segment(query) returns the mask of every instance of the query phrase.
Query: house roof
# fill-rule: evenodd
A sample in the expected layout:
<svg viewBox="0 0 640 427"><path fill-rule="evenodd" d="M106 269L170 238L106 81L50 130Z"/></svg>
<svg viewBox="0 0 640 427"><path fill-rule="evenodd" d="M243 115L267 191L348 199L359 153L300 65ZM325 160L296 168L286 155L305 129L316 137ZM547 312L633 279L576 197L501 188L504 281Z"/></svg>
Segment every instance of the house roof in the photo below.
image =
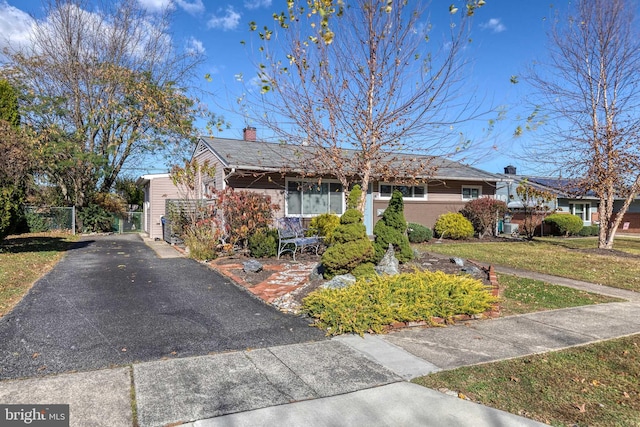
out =
<svg viewBox="0 0 640 427"><path fill-rule="evenodd" d="M314 156L312 147L294 145L212 137L201 137L200 142L194 153L194 157L206 149L215 155L225 168L234 168L240 170L280 171L287 169L294 171L300 170L305 158L310 158ZM443 158L420 155L398 154L394 156L398 164L419 161L423 159L438 167L433 175L424 178L443 180L462 180L484 182L508 181L511 179ZM354 150L345 150L347 155L358 153Z"/></svg>
<svg viewBox="0 0 640 427"><path fill-rule="evenodd" d="M518 183L524 181L525 179L533 186L543 190L548 191L554 194L558 197L582 199L598 199L592 191L589 191L585 194L580 194L580 190L577 184L576 180L565 178L542 177L513 175L506 175Z"/></svg>
<svg viewBox="0 0 640 427"><path fill-rule="evenodd" d="M145 185L152 180L158 178L166 178L170 177L170 174L166 173L159 173L155 174L148 174L140 176L136 181L136 185L139 186L143 186Z"/></svg>

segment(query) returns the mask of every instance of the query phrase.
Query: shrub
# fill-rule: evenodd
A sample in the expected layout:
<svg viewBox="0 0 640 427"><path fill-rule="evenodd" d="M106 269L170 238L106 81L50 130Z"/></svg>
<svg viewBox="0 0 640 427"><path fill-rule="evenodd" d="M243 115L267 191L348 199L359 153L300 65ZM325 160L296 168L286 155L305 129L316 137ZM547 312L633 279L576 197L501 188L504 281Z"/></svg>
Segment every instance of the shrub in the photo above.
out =
<svg viewBox="0 0 640 427"><path fill-rule="evenodd" d="M37 212L33 209L30 208L25 210L24 216L26 221L29 232L34 233L50 231L50 221L43 215Z"/></svg>
<svg viewBox="0 0 640 427"><path fill-rule="evenodd" d="M552 233L565 236L578 234L583 227L583 222L581 218L575 215L565 214L551 214L544 219L544 223L552 227Z"/></svg>
<svg viewBox="0 0 640 427"><path fill-rule="evenodd" d="M107 212L118 215L124 215L127 211L127 207L126 200L119 195L111 193L96 193L92 198L92 202L98 205Z"/></svg>
<svg viewBox="0 0 640 427"><path fill-rule="evenodd" d="M398 261L405 262L413 259L413 252L410 246L407 234L407 223L403 211L404 207L402 193L396 189L392 195L391 199L388 206L385 210L381 219L375 224L374 229L375 239L374 244L376 261L380 261L388 249L390 243L393 245Z"/></svg>
<svg viewBox="0 0 640 427"><path fill-rule="evenodd" d="M428 241L433 237L433 233L431 229L423 225L415 223L409 223L407 228L408 234L408 238L411 243L422 243Z"/></svg>
<svg viewBox="0 0 640 427"><path fill-rule="evenodd" d="M330 279L336 275L350 273L360 265L372 261L374 256L374 251L373 246L366 233L366 229L362 221L362 213L355 209L348 209L340 219L340 223L333 233L332 243L322 256L322 263L325 269L324 277Z"/></svg>
<svg viewBox="0 0 640 427"><path fill-rule="evenodd" d="M423 271L392 276L373 276L366 279L360 279L352 286L340 289L321 289L312 293L303 300L303 310L316 319L316 326L327 330L327 334L332 335L347 333L384 332L386 326L395 322L420 321L432 321L432 317L440 317L451 323L456 314L477 314L488 310L497 300L478 280L465 276L450 275L442 272Z"/></svg>
<svg viewBox="0 0 640 427"><path fill-rule="evenodd" d="M507 209L506 203L502 201L486 197L472 200L466 203L464 208L459 212L471 222L480 240L488 233L493 233L496 229L497 221L499 217L503 216Z"/></svg>
<svg viewBox="0 0 640 427"><path fill-rule="evenodd" d="M584 226L578 233L578 235L583 237L594 236L598 236L599 234L599 226L597 225L593 225L589 226Z"/></svg>
<svg viewBox="0 0 640 427"><path fill-rule="evenodd" d="M279 206L271 203L271 197L247 190L235 191L233 188L230 187L218 193L218 204L222 209L225 227L224 231L230 244L235 245L239 245L246 248L248 244L248 238L260 229L268 228L273 220L273 212L279 208Z"/></svg>
<svg viewBox="0 0 640 427"><path fill-rule="evenodd" d="M189 257L199 260L208 260L216 257L216 247L220 239L221 231L216 220L212 218L208 218L199 221L194 224L187 227L184 238L185 245L189 248Z"/></svg>
<svg viewBox="0 0 640 427"><path fill-rule="evenodd" d="M274 229L262 229L256 231L251 237L250 235L248 244L251 256L257 258L274 257L277 255L278 237L278 232Z"/></svg>
<svg viewBox="0 0 640 427"><path fill-rule="evenodd" d="M82 222L83 232L111 232L113 228L113 219L112 215L99 205L95 204L89 204L89 206L83 208L78 213L78 217Z"/></svg>
<svg viewBox="0 0 640 427"><path fill-rule="evenodd" d="M351 272L356 278L366 278L376 276L377 272L375 270L375 264L370 262L366 262L355 267Z"/></svg>
<svg viewBox="0 0 640 427"><path fill-rule="evenodd" d="M340 223L340 217L334 214L326 213L327 214L322 214L315 217L311 220L308 232L310 236L311 235L317 235L323 238L324 243L328 245L331 243L334 231Z"/></svg>
<svg viewBox="0 0 640 427"><path fill-rule="evenodd" d="M434 226L434 231L438 237L444 237L452 239L466 239L472 237L474 233L474 229L472 223L460 213L446 213L439 216Z"/></svg>
<svg viewBox="0 0 640 427"><path fill-rule="evenodd" d="M362 190L360 186L361 185L355 184L349 193L349 195L347 201L347 210L350 209L358 209L359 202L362 195Z"/></svg>

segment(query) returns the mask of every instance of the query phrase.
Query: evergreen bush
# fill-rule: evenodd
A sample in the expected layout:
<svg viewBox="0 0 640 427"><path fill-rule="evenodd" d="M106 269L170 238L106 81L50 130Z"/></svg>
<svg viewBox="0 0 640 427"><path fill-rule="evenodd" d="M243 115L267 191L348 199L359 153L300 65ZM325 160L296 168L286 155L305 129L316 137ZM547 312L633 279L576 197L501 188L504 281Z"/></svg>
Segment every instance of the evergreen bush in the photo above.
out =
<svg viewBox="0 0 640 427"><path fill-rule="evenodd" d="M363 217L361 212L352 208L346 210L340 219L340 223L333 232L332 243L322 256L322 263L324 267L324 277L330 279L336 275L351 273L361 264L372 262L374 258L374 250L373 245L367 236L366 229L363 223ZM349 200L355 197L352 189Z"/></svg>
<svg viewBox="0 0 640 427"><path fill-rule="evenodd" d="M331 244L334 231L340 223L340 217L337 215L329 213L325 213L317 216L312 219L309 226L308 235L317 235L323 238L323 242L327 245Z"/></svg>
<svg viewBox="0 0 640 427"><path fill-rule="evenodd" d="M50 223L45 216L36 212L32 209L25 209L24 215L27 225L29 232L34 233L50 231Z"/></svg>
<svg viewBox="0 0 640 427"><path fill-rule="evenodd" d="M407 230L408 234L408 238L411 243L421 243L429 241L433 237L433 233L431 229L423 225L415 223L409 223Z"/></svg>
<svg viewBox="0 0 640 427"><path fill-rule="evenodd" d="M385 210L381 219L375 224L374 228L375 242L374 240L375 256L376 262L380 261L388 249L390 243L392 244L396 253L396 258L401 262L406 262L413 259L413 252L411 248L407 234L407 223L404 216L404 209L402 193L396 189L392 195L391 199L388 206Z"/></svg>
<svg viewBox="0 0 640 427"><path fill-rule="evenodd" d="M433 317L440 317L451 323L455 315L462 314L470 315L485 312L497 301L479 280L466 276L451 275L440 272L421 271L393 276L372 276L365 279L359 279L354 285L340 289L320 289L313 292L303 300L303 310L316 319L316 326L327 330L327 335L337 335L347 333L363 334L369 331L380 333L385 331L385 327L395 322L422 321L432 321Z"/></svg>
<svg viewBox="0 0 640 427"><path fill-rule="evenodd" d="M452 239L467 239L472 237L474 233L474 229L472 223L460 213L446 213L439 216L434 226L434 230L437 236L440 237Z"/></svg>
<svg viewBox="0 0 640 427"><path fill-rule="evenodd" d="M559 235L565 236L578 234L584 226L581 218L575 215L567 214L551 214L544 219L544 223L552 227L552 233Z"/></svg>
<svg viewBox="0 0 640 427"><path fill-rule="evenodd" d="M598 236L599 234L599 226L597 225L593 225L589 226L584 226L578 233L579 236L585 237L594 236Z"/></svg>
<svg viewBox="0 0 640 427"><path fill-rule="evenodd" d="M84 232L109 232L113 231L113 219L112 215L99 205L93 203L88 206L83 208L78 212L78 216L82 223Z"/></svg>
<svg viewBox="0 0 640 427"><path fill-rule="evenodd" d="M250 236L248 244L251 256L257 258L275 257L277 255L278 237L278 232L274 229L260 229Z"/></svg>
<svg viewBox="0 0 640 427"><path fill-rule="evenodd" d="M347 210L350 209L358 209L359 202L362 195L362 190L360 186L361 185L355 184L349 193L349 196L347 200Z"/></svg>

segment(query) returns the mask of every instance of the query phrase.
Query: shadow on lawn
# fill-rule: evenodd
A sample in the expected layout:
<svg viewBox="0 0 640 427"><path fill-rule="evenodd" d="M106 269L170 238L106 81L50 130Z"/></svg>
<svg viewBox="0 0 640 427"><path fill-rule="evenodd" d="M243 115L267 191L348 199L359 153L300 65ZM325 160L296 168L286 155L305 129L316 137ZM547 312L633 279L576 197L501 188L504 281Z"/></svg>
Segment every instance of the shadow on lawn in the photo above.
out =
<svg viewBox="0 0 640 427"><path fill-rule="evenodd" d="M87 246L94 242L93 240L75 241L71 241L59 236L34 236L20 237L19 236L6 238L0 242L0 253L21 253L38 252L61 251L65 251L82 248Z"/></svg>

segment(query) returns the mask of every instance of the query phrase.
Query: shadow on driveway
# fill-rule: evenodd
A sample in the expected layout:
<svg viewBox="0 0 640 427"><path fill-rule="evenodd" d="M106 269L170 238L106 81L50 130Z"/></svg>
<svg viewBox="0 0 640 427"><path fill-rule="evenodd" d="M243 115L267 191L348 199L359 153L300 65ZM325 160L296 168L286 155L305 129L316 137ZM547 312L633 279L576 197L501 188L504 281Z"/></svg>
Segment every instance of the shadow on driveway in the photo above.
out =
<svg viewBox="0 0 640 427"><path fill-rule="evenodd" d="M308 319L283 314L240 289L218 273L192 260L182 258L160 259L142 241L138 235L113 235L96 237L82 241L50 272L35 284L31 290L12 312L0 319L0 379L36 376L73 370L88 370L151 360L274 346L324 339L322 331L309 327Z"/></svg>

